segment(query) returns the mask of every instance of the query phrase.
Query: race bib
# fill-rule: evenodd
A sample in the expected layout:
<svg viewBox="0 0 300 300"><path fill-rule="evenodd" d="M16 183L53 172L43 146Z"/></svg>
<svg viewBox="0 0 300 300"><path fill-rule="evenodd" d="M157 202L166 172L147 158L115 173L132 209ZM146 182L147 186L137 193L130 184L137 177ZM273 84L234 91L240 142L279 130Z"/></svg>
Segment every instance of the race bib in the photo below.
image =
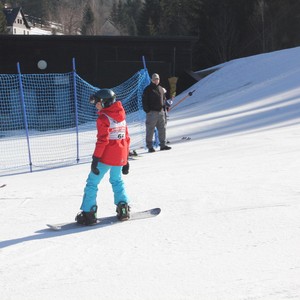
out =
<svg viewBox="0 0 300 300"><path fill-rule="evenodd" d="M125 139L126 135L126 121L118 122L112 118L105 114L107 117L110 123L109 132L109 140L116 140Z"/></svg>

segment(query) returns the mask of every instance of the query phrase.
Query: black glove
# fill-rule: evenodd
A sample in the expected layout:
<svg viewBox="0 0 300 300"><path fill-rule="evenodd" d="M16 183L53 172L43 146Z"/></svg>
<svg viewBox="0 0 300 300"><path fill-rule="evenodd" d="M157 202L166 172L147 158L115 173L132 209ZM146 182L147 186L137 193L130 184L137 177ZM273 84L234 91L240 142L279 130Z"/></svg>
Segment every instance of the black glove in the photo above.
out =
<svg viewBox="0 0 300 300"><path fill-rule="evenodd" d="M91 170L95 175L99 175L100 173L99 169L97 167L99 160L99 158L94 156L92 158Z"/></svg>
<svg viewBox="0 0 300 300"><path fill-rule="evenodd" d="M129 162L127 162L127 164L122 167L122 172L125 176L126 175L129 173Z"/></svg>

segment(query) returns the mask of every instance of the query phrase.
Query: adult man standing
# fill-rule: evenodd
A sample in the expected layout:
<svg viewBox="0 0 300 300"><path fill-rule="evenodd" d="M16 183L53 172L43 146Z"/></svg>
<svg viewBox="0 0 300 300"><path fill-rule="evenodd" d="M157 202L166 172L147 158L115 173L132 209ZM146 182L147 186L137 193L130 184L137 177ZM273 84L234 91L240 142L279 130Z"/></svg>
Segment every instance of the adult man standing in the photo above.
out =
<svg viewBox="0 0 300 300"><path fill-rule="evenodd" d="M162 88L159 84L160 82L160 78L158 74L154 73L152 77L151 83L146 87L143 93L142 104L143 102L143 108L146 113L146 145L148 149L148 152L155 152L155 149L153 147L153 136L155 128L156 127L158 131L158 135L160 144L160 150L169 150L172 148L166 145L166 125L165 114L163 108L164 104L162 94L161 95Z"/></svg>

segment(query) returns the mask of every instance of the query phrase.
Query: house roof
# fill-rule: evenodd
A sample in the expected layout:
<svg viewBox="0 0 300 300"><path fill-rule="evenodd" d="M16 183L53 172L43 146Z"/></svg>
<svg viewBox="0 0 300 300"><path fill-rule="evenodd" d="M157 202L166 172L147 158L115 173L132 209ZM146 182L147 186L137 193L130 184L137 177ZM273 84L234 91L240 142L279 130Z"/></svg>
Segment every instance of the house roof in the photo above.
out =
<svg viewBox="0 0 300 300"><path fill-rule="evenodd" d="M6 17L7 22L7 26L13 26L13 24L15 20L16 19L19 12L21 13L24 23L25 26L29 29L30 27L26 19L22 9L21 7L16 7L14 8L4 8L3 11Z"/></svg>
<svg viewBox="0 0 300 300"><path fill-rule="evenodd" d="M115 36L119 36L120 34L120 32L114 24L110 19L106 19L106 20L102 26L101 29L101 33L102 35Z"/></svg>

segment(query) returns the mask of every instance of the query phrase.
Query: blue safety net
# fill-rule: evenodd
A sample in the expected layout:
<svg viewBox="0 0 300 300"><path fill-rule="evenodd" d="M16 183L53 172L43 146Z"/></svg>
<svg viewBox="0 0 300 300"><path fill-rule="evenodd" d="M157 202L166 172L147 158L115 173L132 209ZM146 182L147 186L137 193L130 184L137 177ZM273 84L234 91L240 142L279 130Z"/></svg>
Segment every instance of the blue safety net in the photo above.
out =
<svg viewBox="0 0 300 300"><path fill-rule="evenodd" d="M90 161L96 142L96 123L97 114L94 106L89 103L90 95L102 88L93 86L85 81L74 71L69 73L49 74L0 74L0 176L17 173L70 165ZM144 88L151 82L147 69L141 69L125 82L115 87L111 87L125 108L131 141L131 149L133 150L144 146L145 136L145 114L142 109L142 95Z"/></svg>

